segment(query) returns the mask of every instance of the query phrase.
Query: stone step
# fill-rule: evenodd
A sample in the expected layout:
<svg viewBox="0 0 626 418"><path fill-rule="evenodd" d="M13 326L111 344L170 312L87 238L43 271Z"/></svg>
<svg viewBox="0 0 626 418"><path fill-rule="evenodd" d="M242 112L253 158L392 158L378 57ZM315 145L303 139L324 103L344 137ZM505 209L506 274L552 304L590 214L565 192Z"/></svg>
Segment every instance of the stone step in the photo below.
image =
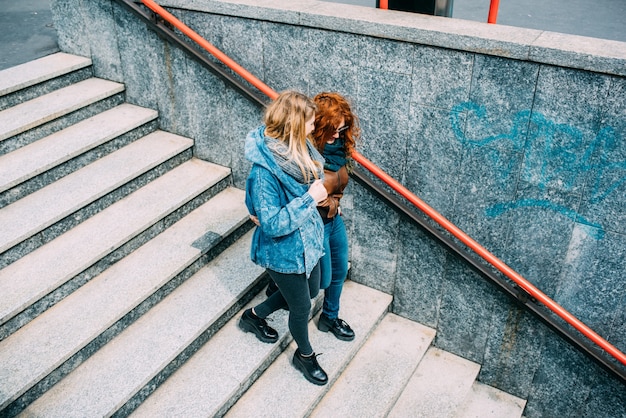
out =
<svg viewBox="0 0 626 418"><path fill-rule="evenodd" d="M81 162L84 165L85 158L80 162L75 162L70 168L58 169L63 164L98 147L103 144L156 119L158 115L156 111L128 104L124 104L94 116L0 157L0 196L5 192L39 176L34 185L23 186L8 196L0 199L0 207L12 202L45 185L80 167ZM98 151L95 156L85 159L89 162L103 155L102 147ZM56 173L50 175L52 169L56 169ZM41 173L47 173L43 179Z"/></svg>
<svg viewBox="0 0 626 418"><path fill-rule="evenodd" d="M435 337L435 330L396 315L389 313L383 319L364 345L318 405L310 416L320 418L333 416L340 417L384 417L391 409Z"/></svg>
<svg viewBox="0 0 626 418"><path fill-rule="evenodd" d="M0 71L0 111L15 105L84 79L91 76L91 59L60 52Z"/></svg>
<svg viewBox="0 0 626 418"><path fill-rule="evenodd" d="M38 242L45 241L42 237L47 228L54 225L59 230L59 221L71 215L81 218L72 222L77 222L91 215L98 210L87 206L140 176L145 175L169 160L191 148L193 144L192 140L161 131L157 131L140 139L117 151L5 207L0 210L0 230L4 232L0 238L0 254L25 241L32 252L34 244L26 240L36 237ZM0 267L4 267L18 257L1 254ZM54 237L50 234L48 241ZM62 229L70 229L66 226Z"/></svg>
<svg viewBox="0 0 626 418"><path fill-rule="evenodd" d="M227 323L195 354L171 376L156 389L130 416L134 418L140 417L151 418L157 416L165 416L176 417L181 416L198 417L221 416L236 401L292 340L287 324L288 312L282 309L272 314L268 323L279 332L279 340L273 344L261 344L253 335L244 333L237 325L243 310L262 302L266 298L263 291L240 311Z"/></svg>
<svg viewBox="0 0 626 418"><path fill-rule="evenodd" d="M266 354L259 356L257 369L252 369L247 374L252 377L240 379L241 386L263 373L224 416L229 417L299 417L308 415L333 384L388 311L392 297L384 293L347 280L342 296L341 316L354 328L356 336L352 342L340 341L330 333L323 333L317 330L316 320L309 322L311 344L316 352L321 355L318 360L329 376L329 383L324 386L317 386L307 381L292 364L292 358L296 348L295 342L291 343L264 372L258 369L266 360L268 349L250 333L241 335L237 348L239 353L224 363L235 363L232 368L244 357L251 356L260 347Z"/></svg>
<svg viewBox="0 0 626 418"><path fill-rule="evenodd" d="M472 385L470 393L465 400L457 412L454 418L521 418L527 401L492 387L476 381Z"/></svg>
<svg viewBox="0 0 626 418"><path fill-rule="evenodd" d="M201 256L249 221L244 202L244 191L228 188L108 269L0 343L0 410L6 407L10 416L39 397L51 387L163 298L184 279L186 269L199 261ZM126 364L131 369L138 364Z"/></svg>
<svg viewBox="0 0 626 418"><path fill-rule="evenodd" d="M388 416L392 418L400 418L408 416L430 416L453 417L470 391L480 369L479 365L463 358L431 346L420 363Z"/></svg>
<svg viewBox="0 0 626 418"><path fill-rule="evenodd" d="M114 82L96 78L89 79L64 87L1 111L0 112L0 154L5 154L44 137L84 119L123 102L124 85Z"/></svg>
<svg viewBox="0 0 626 418"><path fill-rule="evenodd" d="M158 233L163 227L154 228L159 222L223 180L231 173L229 169L196 159L192 159L151 182L75 227L0 271L0 285L4 295L0 300L0 325L12 319L11 326L0 327L0 340L4 338L70 293L100 271L93 268L86 270L133 240L139 241L135 248ZM151 228L156 230L152 233L141 239L140 235ZM76 282L73 286L68 283L72 278ZM103 269L109 264L105 261Z"/></svg>
<svg viewBox="0 0 626 418"><path fill-rule="evenodd" d="M148 391L153 386L150 382L163 379L159 375L171 373L178 365L181 354L194 350L215 331L220 322L231 318L237 310L231 310L251 289L265 271L251 262L249 256L251 237L250 231L180 286L173 292L41 397L23 412L27 416L64 417L109 416L117 411L148 384ZM158 410L153 416L168 416L167 410ZM221 349L233 349L223 345ZM184 416L198 416L190 413Z"/></svg>

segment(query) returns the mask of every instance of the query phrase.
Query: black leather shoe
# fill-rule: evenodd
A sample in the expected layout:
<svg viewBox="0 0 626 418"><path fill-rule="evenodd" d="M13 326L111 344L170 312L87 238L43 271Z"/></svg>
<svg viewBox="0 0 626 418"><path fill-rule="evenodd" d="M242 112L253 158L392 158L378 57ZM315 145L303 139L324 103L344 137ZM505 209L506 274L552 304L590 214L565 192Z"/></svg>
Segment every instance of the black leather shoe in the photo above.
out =
<svg viewBox="0 0 626 418"><path fill-rule="evenodd" d="M298 348L296 350L293 357L293 363L296 368L301 371L307 380L317 385L325 385L328 381L328 377L326 373L319 364L316 359L317 355L314 353L309 357L302 356Z"/></svg>
<svg viewBox="0 0 626 418"><path fill-rule="evenodd" d="M338 318L332 320L322 313L319 318L318 325L318 329L323 332L331 331L338 339L345 341L352 341L355 337L355 333L347 323L343 320Z"/></svg>
<svg viewBox="0 0 626 418"><path fill-rule="evenodd" d="M278 339L278 334L276 330L267 325L267 323L265 319L260 318L253 313L251 307L250 309L245 310L239 322L239 327L245 331L254 333L260 341L268 343L275 343Z"/></svg>

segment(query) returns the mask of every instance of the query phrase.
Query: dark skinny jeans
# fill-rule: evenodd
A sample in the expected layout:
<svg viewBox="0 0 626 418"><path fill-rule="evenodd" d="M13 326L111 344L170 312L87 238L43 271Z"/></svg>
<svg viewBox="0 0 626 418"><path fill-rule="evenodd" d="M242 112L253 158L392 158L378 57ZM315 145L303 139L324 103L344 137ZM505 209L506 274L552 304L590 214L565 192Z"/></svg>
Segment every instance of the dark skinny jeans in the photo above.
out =
<svg viewBox="0 0 626 418"><path fill-rule="evenodd" d="M267 271L278 287L280 291L276 292L269 297L265 301L254 307L254 312L261 318L265 318L271 314L286 305L289 307L289 316L288 323L289 329L298 347L301 354L306 356L312 354L313 350L310 344L308 332L308 322L312 304L311 299L316 297L319 292L320 286L320 269L318 263L312 271L307 281L306 274L285 274L276 272L268 269Z"/></svg>

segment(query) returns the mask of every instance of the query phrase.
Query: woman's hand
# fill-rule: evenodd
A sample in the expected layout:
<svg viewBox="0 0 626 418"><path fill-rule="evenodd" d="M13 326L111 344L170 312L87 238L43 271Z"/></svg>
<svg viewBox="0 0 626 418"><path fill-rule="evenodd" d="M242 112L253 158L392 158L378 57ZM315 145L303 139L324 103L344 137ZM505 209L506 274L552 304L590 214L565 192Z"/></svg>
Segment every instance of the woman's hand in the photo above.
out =
<svg viewBox="0 0 626 418"><path fill-rule="evenodd" d="M313 182L308 190L308 192L313 198L317 204L324 200L328 195L327 191L323 184L321 179Z"/></svg>
<svg viewBox="0 0 626 418"><path fill-rule="evenodd" d="M260 227L260 223L258 219L259 218L253 215L249 215L250 219L256 226Z"/></svg>

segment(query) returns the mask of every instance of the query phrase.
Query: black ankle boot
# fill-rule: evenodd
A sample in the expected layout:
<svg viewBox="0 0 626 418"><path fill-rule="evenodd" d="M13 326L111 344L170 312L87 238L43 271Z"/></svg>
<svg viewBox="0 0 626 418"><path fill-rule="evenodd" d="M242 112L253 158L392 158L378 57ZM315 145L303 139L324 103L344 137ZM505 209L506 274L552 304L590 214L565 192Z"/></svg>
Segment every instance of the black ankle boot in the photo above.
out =
<svg viewBox="0 0 626 418"><path fill-rule="evenodd" d="M328 381L328 377L325 371L321 367L317 361L315 353L308 357L302 356L298 348L296 350L293 357L293 363L296 368L301 371L307 380L317 385L325 385Z"/></svg>
<svg viewBox="0 0 626 418"><path fill-rule="evenodd" d="M331 331L335 336L337 338L344 341L352 341L355 337L355 333L351 328L344 320L337 318L331 319L322 313L319 318L318 325L318 329L323 332Z"/></svg>
<svg viewBox="0 0 626 418"><path fill-rule="evenodd" d="M253 313L251 308L246 310L245 310L239 322L239 327L245 331L254 333L260 341L268 343L275 343L278 339L278 334L276 330L267 325L267 323L265 319L260 318Z"/></svg>

